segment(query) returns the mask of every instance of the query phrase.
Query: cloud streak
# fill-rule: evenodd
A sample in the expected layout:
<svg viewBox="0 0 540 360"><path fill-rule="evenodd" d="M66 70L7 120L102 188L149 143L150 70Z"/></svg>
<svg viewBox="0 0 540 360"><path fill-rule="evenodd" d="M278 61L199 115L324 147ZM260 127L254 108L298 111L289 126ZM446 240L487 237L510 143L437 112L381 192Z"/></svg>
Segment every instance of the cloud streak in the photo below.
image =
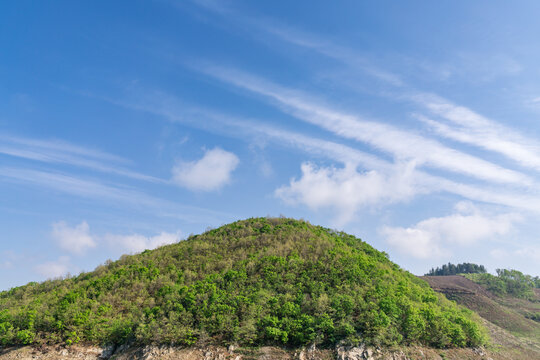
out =
<svg viewBox="0 0 540 360"><path fill-rule="evenodd" d="M280 146L285 146L298 149L310 155L333 160L351 168L360 168L359 172L374 170L386 177L392 177L400 166L408 161L391 162L374 155L364 152L350 146L275 127L260 119L244 118L225 114L185 104L170 94L145 89L141 90L141 94L159 94L160 96L137 97L137 101L131 100L113 101L117 105L158 115L169 121L187 124L208 131L247 141L254 140L258 142L271 141ZM492 185L473 185L426 173L415 166L414 171L411 175L414 180L414 184L422 190L418 192L424 194L438 192L445 192L458 195L466 199L488 203L502 205L536 213L540 212L540 199L539 194L532 191L524 191L520 189L509 190L496 182ZM199 119L195 123L190 119Z"/></svg>
<svg viewBox="0 0 540 360"><path fill-rule="evenodd" d="M193 223L205 223L234 218L233 214L206 209L194 206L182 205L171 201L158 198L132 188L105 184L96 180L77 177L60 173L9 167L0 167L0 179L6 181L51 189L57 192L89 199L93 201L107 201L117 206L127 204L136 208L148 210L155 214L159 214L163 216L178 218Z"/></svg>
<svg viewBox="0 0 540 360"><path fill-rule="evenodd" d="M248 33L260 37L264 34L272 36L283 44L290 44L299 48L308 49L320 55L339 61L352 69L359 70L390 85L402 91L406 91L402 97L411 99L420 104L432 113L450 122L453 126L420 116L421 120L428 125L440 136L498 153L512 160L525 167L540 170L540 144L535 140L527 137L509 128L482 116L463 106L456 105L438 96L412 90L398 75L375 66L368 56L345 46L337 45L335 41L297 29L269 19L252 15L248 16L230 6L226 6L212 1L194 1L197 5L224 18L230 18L234 14L235 23L252 30ZM494 67L513 74L521 70L521 66L509 57L498 55L492 61ZM486 71L485 67L477 70ZM522 178L527 182L531 179ZM410 96L411 91L414 95Z"/></svg>
<svg viewBox="0 0 540 360"><path fill-rule="evenodd" d="M126 169L120 165L128 163L126 159L94 149L90 149L74 145L58 140L41 140L17 137L4 135L0 135L0 154L36 161L47 163L65 164L97 171L107 173L118 175L134 179L155 183L166 183L166 180L143 174Z"/></svg>
<svg viewBox="0 0 540 360"><path fill-rule="evenodd" d="M320 101L315 101L298 91L274 84L241 71L214 66L204 66L200 71L222 81L260 95L273 101L283 110L299 119L329 131L344 138L353 139L370 145L375 149L382 151L391 155L397 160L408 161L415 161L418 166L426 166L445 170L492 182L512 184L524 186L531 185L532 179L526 175L497 165L476 157L448 147L434 140L425 138L413 132L403 130L388 124L366 120L356 115L339 111L326 106L320 105Z"/></svg>
<svg viewBox="0 0 540 360"><path fill-rule="evenodd" d="M447 121L446 123L436 121L421 115L417 117L429 126L440 136L501 154L507 158L513 160L522 166L540 171L540 143L524 136L509 128L499 124L465 107L454 104L444 99L434 95L421 94L412 97L415 101L427 109L433 114Z"/></svg>
<svg viewBox="0 0 540 360"><path fill-rule="evenodd" d="M308 49L326 57L342 62L353 68L360 69L364 72L382 81L390 84L394 86L400 86L404 85L400 77L373 65L364 54L350 49L346 47L338 45L336 39L326 39L292 27L284 23L271 19L253 15L254 14L247 15L224 3L208 0L192 0L192 3L225 19L235 19L229 23L242 29L242 34L257 37L269 37L277 39L283 43L292 45L299 48ZM226 29L230 30L230 26Z"/></svg>

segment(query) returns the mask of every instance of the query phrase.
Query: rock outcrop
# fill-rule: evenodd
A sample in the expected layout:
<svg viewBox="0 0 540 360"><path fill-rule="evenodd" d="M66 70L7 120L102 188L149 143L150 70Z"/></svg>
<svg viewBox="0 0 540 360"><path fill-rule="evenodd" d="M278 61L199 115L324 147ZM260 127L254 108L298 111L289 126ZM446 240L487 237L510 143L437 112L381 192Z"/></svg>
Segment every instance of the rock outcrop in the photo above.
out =
<svg viewBox="0 0 540 360"><path fill-rule="evenodd" d="M363 344L356 346L347 346L341 343L333 349L319 349L313 345L305 348L297 349L288 349L276 347L244 348L233 346L226 347L210 346L185 348L161 345L133 346L125 345L116 347L112 346L102 348L89 346L73 346L69 347L49 346L10 348L0 348L0 360L71 360L75 359L86 360L252 360L256 359L264 360L414 360L460 360L464 359L477 360L517 360L517 358L508 357L503 354L491 353L483 348L467 349L455 349L439 350L422 347L401 347L394 349L385 349L370 347Z"/></svg>

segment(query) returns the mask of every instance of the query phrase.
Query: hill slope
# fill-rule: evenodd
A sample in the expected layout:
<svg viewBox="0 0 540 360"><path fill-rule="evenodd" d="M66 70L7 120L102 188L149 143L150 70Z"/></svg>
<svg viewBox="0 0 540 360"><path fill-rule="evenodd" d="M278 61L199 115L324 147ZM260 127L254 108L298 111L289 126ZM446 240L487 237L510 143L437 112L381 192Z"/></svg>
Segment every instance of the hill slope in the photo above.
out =
<svg viewBox="0 0 540 360"><path fill-rule="evenodd" d="M312 343L331 345L343 340L352 343L360 341L376 345L409 344L418 343L434 347L475 346L484 342L484 336L471 311L459 307L434 292L426 283L389 261L386 255L353 236L290 219L257 218L236 222L172 245L122 258L70 279L32 283L0 293L0 340L1 344L60 343L71 344L77 342L100 344L134 341L141 343L171 343L185 345L208 343L221 344L234 343L259 345L266 344L299 345Z"/></svg>
<svg viewBox="0 0 540 360"><path fill-rule="evenodd" d="M530 300L517 298L510 296L498 296L480 285L462 276L457 275L455 276L428 276L422 277L431 285L434 290L445 294L448 298L457 302L478 313L481 317L514 334L520 336L528 337L540 343L540 322L532 320L528 316L536 312L540 312L540 295L535 299Z"/></svg>
<svg viewBox="0 0 540 360"><path fill-rule="evenodd" d="M509 349L515 349L521 354L529 353L531 358L537 358L540 353L540 322L531 319L531 314L540 313L540 294L535 294L536 298L526 299L518 298L508 295L500 296L490 291L485 287L459 275L452 276L427 276L421 277L427 281L434 290L443 293L448 298L476 312L484 319L491 334L492 341Z"/></svg>

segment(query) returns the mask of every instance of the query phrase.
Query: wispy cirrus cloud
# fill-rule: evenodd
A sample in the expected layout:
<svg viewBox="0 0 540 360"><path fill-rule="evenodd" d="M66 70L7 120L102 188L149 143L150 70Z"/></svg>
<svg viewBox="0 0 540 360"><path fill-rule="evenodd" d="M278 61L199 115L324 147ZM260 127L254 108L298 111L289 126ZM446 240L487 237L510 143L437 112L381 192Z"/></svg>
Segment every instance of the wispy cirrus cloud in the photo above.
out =
<svg viewBox="0 0 540 360"><path fill-rule="evenodd" d="M2 167L0 170L0 177L7 181L11 181L21 183L46 187L60 192L83 197L95 197L121 201L126 202L140 202L144 204L154 203L155 200L136 191L124 188L108 185L96 180L69 175L63 173L12 167Z"/></svg>
<svg viewBox="0 0 540 360"><path fill-rule="evenodd" d="M281 109L301 120L322 128L342 137L359 141L370 145L375 149L392 155L394 159L408 161L415 161L419 167L424 166L441 169L470 176L475 178L498 183L504 183L527 186L532 184L532 178L522 173L508 169L479 158L448 147L435 140L424 137L411 131L407 131L385 123L367 120L358 115L336 110L329 106L321 105L320 101L311 100L311 96L303 94L299 91L284 87L238 70L209 65L200 68L200 71L220 80L262 96L277 104Z"/></svg>
<svg viewBox="0 0 540 360"><path fill-rule="evenodd" d="M373 65L368 56L358 51L354 51L347 47L338 45L337 39L327 39L310 33L288 25L288 24L269 18L252 14L247 15L230 4L225 3L221 1L203 0L191 0L192 3L225 19L235 19L229 23L237 27L242 30L242 34L259 38L263 37L276 39L283 44L289 44L296 47L307 49L324 56L343 62L349 66L358 69L382 81L390 84L394 86L400 86L404 85L402 79L397 75ZM271 44L275 45L275 41Z"/></svg>
<svg viewBox="0 0 540 360"><path fill-rule="evenodd" d="M106 173L114 174L134 179L156 183L164 183L167 181L162 179L132 171L122 166L130 162L118 156L94 149L87 148L75 145L59 140L43 140L4 135L0 134L0 154L46 163L65 164Z"/></svg>
<svg viewBox="0 0 540 360"><path fill-rule="evenodd" d="M132 187L104 183L98 180L56 172L36 170L12 167L0 167L0 180L40 187L53 190L59 193L77 196L101 203L105 201L116 206L128 204L133 207L150 210L155 214L156 212L165 216L179 218L189 222L215 222L219 219L229 219L234 218L233 214L180 204L172 201L159 198L138 190Z"/></svg>
<svg viewBox="0 0 540 360"><path fill-rule="evenodd" d="M129 99L114 101L117 105L140 111L149 112L160 116L167 121L183 123L212 132L246 141L264 142L269 141L277 145L297 149L309 155L336 161L358 173L352 177L360 177L368 171L374 170L384 178L391 178L399 173L406 161L393 162L344 144L311 136L293 131L282 129L270 124L263 119L244 118L210 110L187 104L174 96L164 92L147 89L141 89L140 93L145 95L136 96L136 101ZM452 180L448 178L430 174L420 169L415 165L410 175L413 185L418 188L416 194L423 194L443 192L457 195L470 200L507 206L525 211L540 212L540 194L518 189L508 189L496 182L490 185L477 185ZM335 173L340 167L317 167L329 174ZM299 201L302 197L297 194L292 198L296 199L294 203L308 206L306 202ZM330 207L335 207L338 202L334 202ZM408 197L403 197L401 201L407 201ZM190 119L199 119L195 123ZM287 188L286 184L280 188Z"/></svg>
<svg viewBox="0 0 540 360"><path fill-rule="evenodd" d="M129 161L121 157L99 150L76 145L60 140L47 140L28 138L4 134L0 134L0 140L4 143L15 144L28 147L37 151L42 151L46 152L55 151L65 154L71 154L93 159L118 163L128 163ZM44 155L45 159L48 155Z"/></svg>
<svg viewBox="0 0 540 360"><path fill-rule="evenodd" d="M388 162L366 152L335 142L317 138L297 132L280 128L270 124L266 119L245 118L216 111L186 103L169 93L152 89L140 89L136 94L122 100L112 99L106 99L110 102L129 109L151 113L157 115L170 122L184 124L210 132L248 141L252 140L257 142L269 140L278 144L296 148L311 154L333 159L344 163L359 165L369 168L379 168L391 166Z"/></svg>
<svg viewBox="0 0 540 360"><path fill-rule="evenodd" d="M483 116L464 106L456 104L439 96L415 90L396 74L374 65L368 56L344 46L337 45L334 41L281 24L273 23L267 20L250 17L242 18L243 22L262 31L274 35L282 41L313 51L319 54L339 61L353 69L359 70L399 89L402 93L398 97L409 98L425 107L433 114L440 116L455 126L451 126L422 116L418 117L435 130L438 135L457 141L475 146L501 154L525 167L540 170L540 146L539 142L497 122ZM460 61L457 67L461 69L467 64L475 63L478 67L470 69L469 73L479 73L479 78L485 80L493 77L502 73L509 75L519 73L522 69L521 65L508 56L499 54L491 59L492 66L485 66L485 55L476 56L476 61L471 61L471 55L461 54L459 57ZM219 12L216 4L210 3L203 4L207 9ZM536 98L531 102L538 102ZM234 11L229 8L229 12Z"/></svg>
<svg viewBox="0 0 540 360"><path fill-rule="evenodd" d="M270 35L283 44L290 44L299 48L308 49L322 56L336 60L344 64L352 70L360 71L380 80L398 89L398 93L394 95L400 98L408 98L422 105L432 113L450 122L451 125L420 115L419 119L428 125L440 136L501 154L522 166L538 170L540 169L540 143L506 126L478 114L465 106L454 104L450 101L438 96L415 90L398 75L374 64L370 56L349 47L339 45L336 41L317 34L310 33L277 21L252 14L247 15L230 5L225 5L211 1L193 1L200 7L224 17L234 15L235 22L256 31L249 32L250 36ZM486 66L486 54L470 54L460 53L456 58L457 64L445 64L453 70L444 73L451 73L466 67L468 72L477 74L476 80L482 81L500 74L513 75L523 70L522 66L512 58L505 54L496 54L489 59L490 66ZM252 90L264 93L260 88ZM271 96L275 94L265 94Z"/></svg>
<svg viewBox="0 0 540 360"><path fill-rule="evenodd" d="M457 105L438 96L426 94L419 94L412 97L415 101L423 106L432 114L445 120L445 122L435 120L421 115L416 116L428 125L439 135L453 140L471 145L501 154L507 158L513 160L519 165L536 170L540 170L540 142L523 135L512 129L502 125L481 115L466 107Z"/></svg>

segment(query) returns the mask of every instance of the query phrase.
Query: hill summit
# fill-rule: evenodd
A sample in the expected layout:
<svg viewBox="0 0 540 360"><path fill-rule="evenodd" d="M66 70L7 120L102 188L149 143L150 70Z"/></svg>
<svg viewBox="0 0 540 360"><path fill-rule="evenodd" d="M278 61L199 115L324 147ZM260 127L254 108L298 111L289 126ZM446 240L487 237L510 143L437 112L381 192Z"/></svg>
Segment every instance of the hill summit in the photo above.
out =
<svg viewBox="0 0 540 360"><path fill-rule="evenodd" d="M435 293L426 282L403 270L389 260L387 256L354 236L293 219L281 218L254 218L235 222L176 243L104 264L93 271L70 278L29 284L0 293L0 344L60 343L119 344L128 342L161 344L166 343L189 346L198 343L295 346L307 344L333 345L339 342L356 343L362 342L374 345L421 344L434 347L454 347L477 346L485 341L482 328L476 321L473 313Z"/></svg>

